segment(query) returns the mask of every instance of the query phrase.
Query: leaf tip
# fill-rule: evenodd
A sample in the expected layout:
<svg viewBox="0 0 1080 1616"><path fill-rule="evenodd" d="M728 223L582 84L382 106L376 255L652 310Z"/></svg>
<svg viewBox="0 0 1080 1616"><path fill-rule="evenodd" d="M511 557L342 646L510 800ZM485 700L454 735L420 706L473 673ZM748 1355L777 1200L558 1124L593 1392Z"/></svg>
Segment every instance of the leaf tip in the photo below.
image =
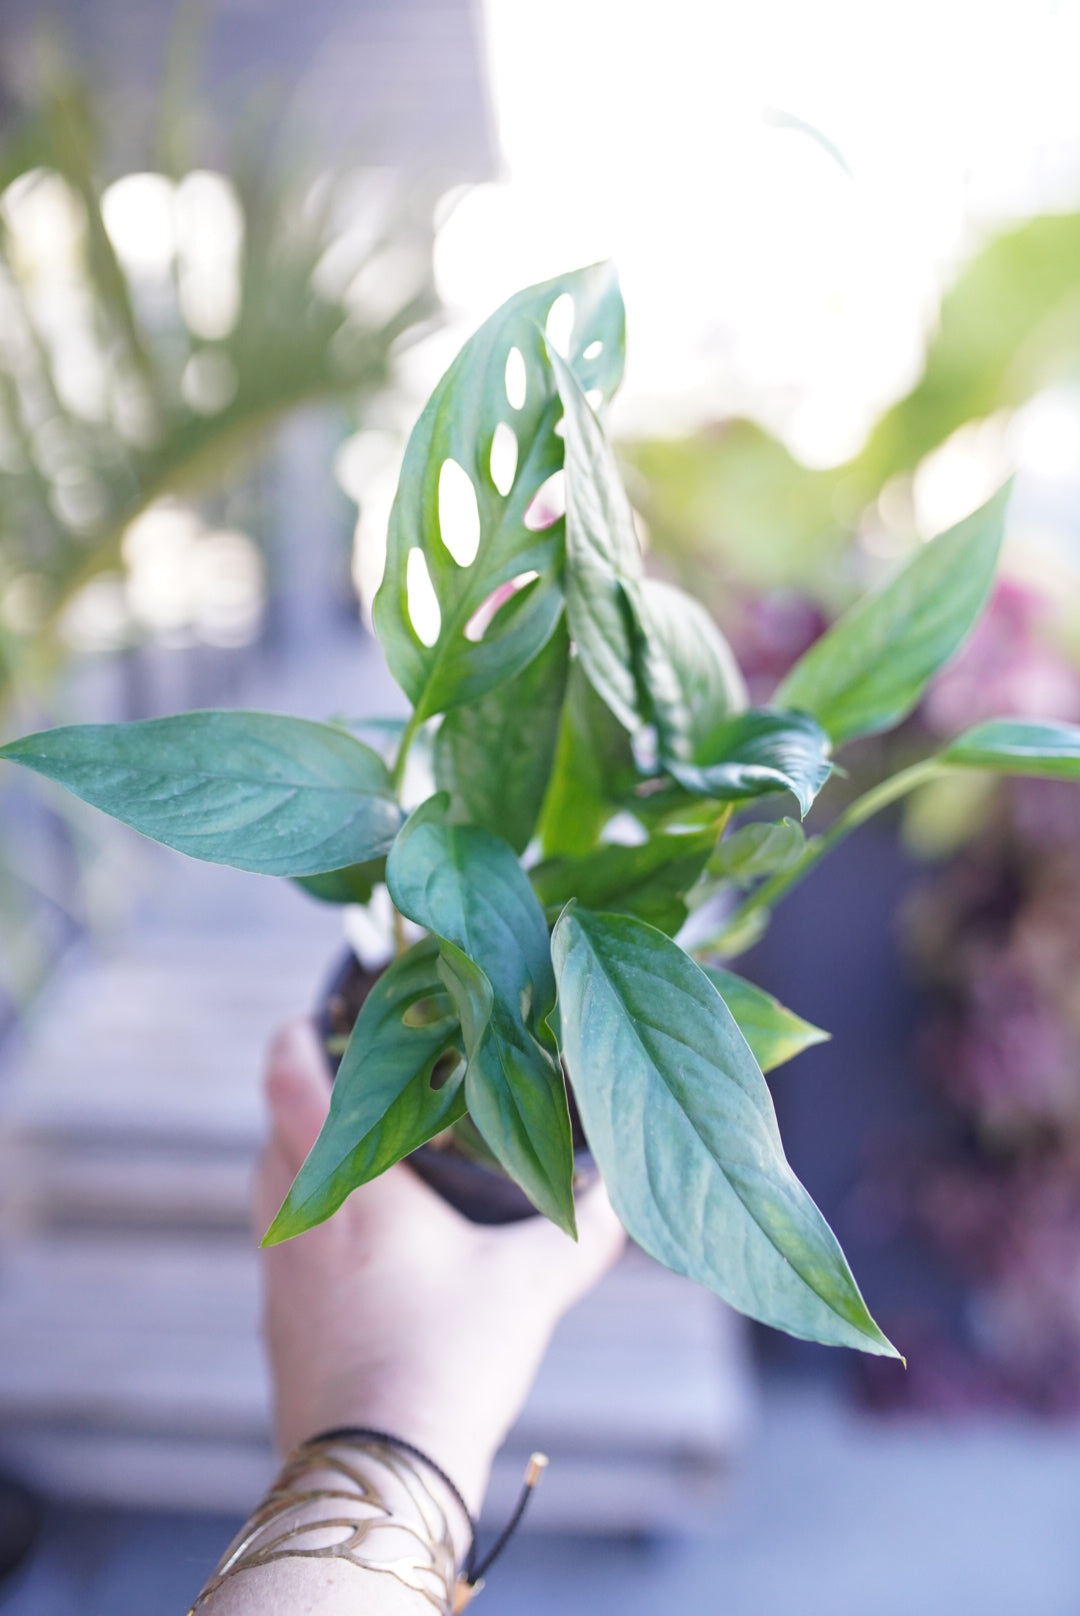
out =
<svg viewBox="0 0 1080 1616"><path fill-rule="evenodd" d="M258 1244L260 1249L268 1249L284 1243L302 1233L319 1219L305 1221L302 1212L295 1206L292 1189L290 1191Z"/></svg>

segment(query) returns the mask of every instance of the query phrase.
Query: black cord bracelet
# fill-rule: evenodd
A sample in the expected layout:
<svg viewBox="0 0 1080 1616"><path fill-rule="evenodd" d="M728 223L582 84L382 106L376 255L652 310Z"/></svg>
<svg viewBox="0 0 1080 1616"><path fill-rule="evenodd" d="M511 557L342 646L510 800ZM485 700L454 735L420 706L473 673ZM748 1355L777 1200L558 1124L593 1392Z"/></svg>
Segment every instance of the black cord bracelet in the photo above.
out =
<svg viewBox="0 0 1080 1616"><path fill-rule="evenodd" d="M425 1452L410 1442L391 1433L373 1428L344 1426L330 1429L308 1439L303 1445L353 1441L376 1443L400 1451L423 1464L442 1482L458 1505L468 1525L470 1535L462 1572L463 1580L471 1590L477 1590L482 1577L502 1552L522 1519L535 1486L548 1462L544 1455L535 1452L530 1458L522 1490L514 1510L489 1552L477 1563L477 1526L459 1489L443 1468Z"/></svg>

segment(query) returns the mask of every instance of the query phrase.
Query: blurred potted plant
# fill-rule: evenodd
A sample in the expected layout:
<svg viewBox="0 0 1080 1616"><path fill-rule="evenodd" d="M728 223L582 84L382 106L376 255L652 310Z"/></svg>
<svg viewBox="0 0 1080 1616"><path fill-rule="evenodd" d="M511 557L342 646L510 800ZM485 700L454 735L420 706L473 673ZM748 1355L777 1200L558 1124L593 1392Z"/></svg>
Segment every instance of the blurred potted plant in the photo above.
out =
<svg viewBox="0 0 1080 1616"><path fill-rule="evenodd" d="M1073 795L1061 781L986 779L977 795L940 790L913 802L904 828L907 841L939 858L937 868L920 880L901 910L902 940L923 1004L913 1044L913 1065L936 1103L918 1127L884 1132L855 1192L870 1209L887 1205L884 1234L934 1252L956 1284L947 1304L909 1319L905 1334L920 1341L917 1368L900 1383L870 1375L865 1390L876 1404L952 1408L990 1402L1072 1414L1080 1404L1080 1195L1080 1005L1077 1000L1080 839ZM1066 723L1080 720L1080 673L1044 631L1048 603L1035 589L1001 585L965 651L936 683L922 707L923 729L947 735L995 710L1022 714L1042 703Z"/></svg>
<svg viewBox="0 0 1080 1616"><path fill-rule="evenodd" d="M328 1121L266 1238L284 1240L331 1215L353 1188L436 1139L490 1163L568 1233L574 1233L574 1143L568 1088L588 1147L630 1235L666 1265L706 1283L742 1312L809 1339L896 1355L868 1313L833 1234L786 1162L762 1070L823 1036L716 962L759 935L773 905L851 829L933 776L969 768L1080 777L1080 729L1045 723L986 722L852 802L825 836L807 840L796 820L731 822L786 792L804 815L833 769L832 748L899 723L972 628L991 590L1007 494L929 544L879 593L860 602L793 666L768 708L749 708L731 651L702 606L680 590L645 576L628 501L597 413L620 383L625 320L614 272L602 264L520 292L477 331L440 382L411 435L390 520L386 574L375 603L375 626L391 668L413 705L387 759L344 727L261 713L202 712L134 724L63 727L7 743L0 755L46 775L142 832L194 856L309 882L319 897L362 902L384 883L396 917L397 955L365 997L343 1053ZM407 769L419 742L430 743L432 776L409 815ZM696 959L674 939L697 908Z"/></svg>
<svg viewBox="0 0 1080 1616"><path fill-rule="evenodd" d="M263 597L259 496L252 472L280 422L311 404L358 410L387 388L399 347L428 328L437 307L430 271L430 212L422 195L396 191L356 167L314 177L265 123L245 118L212 170L191 146L192 107L163 116L157 171L111 174L105 152L106 106L79 74L53 67L0 145L0 710L8 730L63 713L72 691L58 677L73 656L126 653L165 633L175 641L239 647L257 636ZM24 1002L48 966L53 911L65 911L65 932L85 921L84 884L71 882L70 865L83 862L78 832L55 839L76 848L56 878L39 865L40 892L29 882L20 826L32 817L9 802L0 861L0 898L5 920L0 975L12 1001ZM227 522L202 520L197 501L226 500Z"/></svg>

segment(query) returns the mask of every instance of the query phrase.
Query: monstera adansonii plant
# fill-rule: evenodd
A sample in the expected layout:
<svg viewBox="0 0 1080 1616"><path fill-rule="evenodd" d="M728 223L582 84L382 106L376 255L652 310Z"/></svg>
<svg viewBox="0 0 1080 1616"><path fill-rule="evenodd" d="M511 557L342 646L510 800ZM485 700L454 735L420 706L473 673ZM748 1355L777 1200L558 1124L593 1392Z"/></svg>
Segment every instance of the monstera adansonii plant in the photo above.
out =
<svg viewBox="0 0 1080 1616"><path fill-rule="evenodd" d="M1053 723L987 722L855 800L823 835L807 838L795 817L762 818L771 798L806 815L846 742L897 725L972 628L988 598L1002 536L1006 492L928 544L880 591L858 602L792 669L768 707L750 708L730 650L700 603L644 572L632 511L600 421L624 369L624 311L613 268L600 264L521 291L467 342L435 390L410 437L389 527L386 573L373 610L377 635L412 714L394 729L390 760L344 725L245 711L196 712L138 723L58 728L9 742L1 751L149 836L191 856L305 882L322 898L365 903L384 882L398 917L399 949L362 1007L343 1056L328 1120L265 1239L280 1242L331 1216L352 1190L436 1137L466 1131L545 1215L575 1234L574 1173L568 1084L593 1158L630 1236L664 1264L705 1284L747 1315L807 1339L896 1355L868 1312L835 1236L786 1161L763 1072L824 1035L718 963L747 943L775 904L848 830L938 772L969 768L1080 777L1080 730ZM433 791L407 814L400 801L410 750L419 737L430 754ZM677 941L691 911L707 901L728 916L722 931L689 954Z"/></svg>

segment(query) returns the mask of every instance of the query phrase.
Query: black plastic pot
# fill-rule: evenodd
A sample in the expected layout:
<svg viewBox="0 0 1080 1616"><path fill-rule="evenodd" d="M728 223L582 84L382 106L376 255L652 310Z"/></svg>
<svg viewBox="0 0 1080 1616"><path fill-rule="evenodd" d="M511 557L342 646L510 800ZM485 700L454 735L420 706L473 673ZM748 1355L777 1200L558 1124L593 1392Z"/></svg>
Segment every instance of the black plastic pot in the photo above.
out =
<svg viewBox="0 0 1080 1616"><path fill-rule="evenodd" d="M526 1195L512 1179L465 1154L451 1139L425 1144L407 1158L409 1166L450 1205L469 1220L482 1225L507 1225L539 1214ZM341 1059L329 1046L350 1033L360 1009L379 974L367 971L350 950L339 961L329 979L316 1013L316 1025L332 1072L335 1076ZM572 1092L568 1092L574 1148L575 1188L584 1189L596 1179L597 1171L585 1141Z"/></svg>

